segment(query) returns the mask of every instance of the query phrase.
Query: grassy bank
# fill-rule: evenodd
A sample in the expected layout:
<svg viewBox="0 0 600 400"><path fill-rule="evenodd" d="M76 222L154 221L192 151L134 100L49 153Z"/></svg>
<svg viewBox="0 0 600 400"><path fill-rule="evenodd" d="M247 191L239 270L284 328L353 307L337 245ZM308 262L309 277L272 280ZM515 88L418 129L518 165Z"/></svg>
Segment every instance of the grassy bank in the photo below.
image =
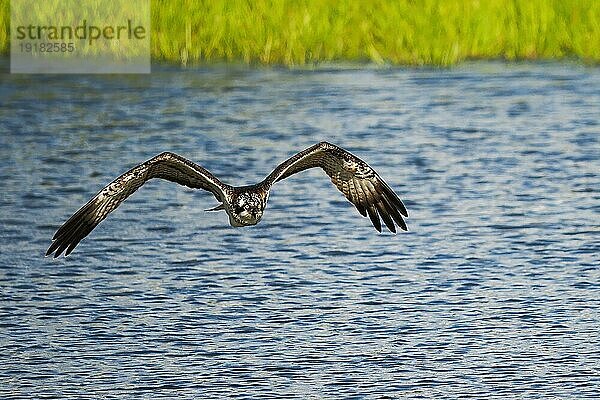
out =
<svg viewBox="0 0 600 400"><path fill-rule="evenodd" d="M351 61L414 65L451 65L466 59L497 58L509 59L552 59L575 58L594 63L600 62L600 0L380 0L368 1L342 0L299 0L293 1L261 0L248 1L190 0L152 0L152 56L156 60L180 63L216 62L227 61L249 63L295 65L320 62ZM0 47L5 54L8 50L7 23L9 18L7 0L1 0L0 15L4 26L0 33Z"/></svg>

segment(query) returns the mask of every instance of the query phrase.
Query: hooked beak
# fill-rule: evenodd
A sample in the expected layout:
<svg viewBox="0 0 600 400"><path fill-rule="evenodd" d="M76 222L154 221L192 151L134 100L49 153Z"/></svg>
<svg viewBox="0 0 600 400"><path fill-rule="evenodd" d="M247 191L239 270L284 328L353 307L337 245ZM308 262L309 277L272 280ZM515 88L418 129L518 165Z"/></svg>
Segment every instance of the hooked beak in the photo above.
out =
<svg viewBox="0 0 600 400"><path fill-rule="evenodd" d="M206 209L205 211L216 211L225 210L224 204L222 203L220 204L219 205L215 207L210 209Z"/></svg>

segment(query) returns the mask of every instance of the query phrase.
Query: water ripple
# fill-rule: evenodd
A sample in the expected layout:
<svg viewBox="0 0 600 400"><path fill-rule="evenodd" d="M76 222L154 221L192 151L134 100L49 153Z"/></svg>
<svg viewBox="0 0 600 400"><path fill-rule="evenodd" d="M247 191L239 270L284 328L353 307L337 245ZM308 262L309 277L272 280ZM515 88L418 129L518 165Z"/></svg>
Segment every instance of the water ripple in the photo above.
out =
<svg viewBox="0 0 600 400"><path fill-rule="evenodd" d="M224 67L180 70L159 66L151 76L2 76L0 119L1 236L0 270L0 397L5 398L333 398L599 398L600 218L600 155L597 130L600 98L598 70L573 65L476 63L447 71L394 69L253 70ZM367 160L399 192L411 214L408 234L380 234L349 205L320 171L309 171L276 185L263 221L256 228L229 228L224 214L201 211L215 204L211 196L163 182L150 182L97 228L68 259L43 259L43 254L56 227L107 182L135 164L165 150L175 151L205 166L231 184L248 184L263 178L281 160L323 138L343 146Z"/></svg>

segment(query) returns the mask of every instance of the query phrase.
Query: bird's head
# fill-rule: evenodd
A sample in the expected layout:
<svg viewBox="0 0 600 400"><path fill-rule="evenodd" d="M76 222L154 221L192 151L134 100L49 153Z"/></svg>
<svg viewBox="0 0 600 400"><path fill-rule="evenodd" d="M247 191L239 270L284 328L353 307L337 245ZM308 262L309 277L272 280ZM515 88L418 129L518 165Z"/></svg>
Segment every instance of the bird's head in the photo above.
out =
<svg viewBox="0 0 600 400"><path fill-rule="evenodd" d="M260 195L256 193L242 193L234 199L231 205L230 221L233 226L242 226L255 225L261 220L264 209L264 203Z"/></svg>

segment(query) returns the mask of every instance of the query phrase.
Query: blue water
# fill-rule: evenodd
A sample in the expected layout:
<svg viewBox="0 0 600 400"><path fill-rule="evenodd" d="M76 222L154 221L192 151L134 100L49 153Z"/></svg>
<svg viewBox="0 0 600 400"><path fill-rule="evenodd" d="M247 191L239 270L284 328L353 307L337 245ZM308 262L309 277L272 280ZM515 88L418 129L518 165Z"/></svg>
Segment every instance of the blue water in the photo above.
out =
<svg viewBox="0 0 600 400"><path fill-rule="evenodd" d="M0 75L0 384L0 398L401 398L600 398L600 70L572 64L509 64L480 62L449 70L324 68L313 70L246 69L220 66L182 70L157 66L152 75L50 76ZM210 194L159 181L147 183L104 222L68 257L55 260L43 256L55 230L98 190L122 172L162 151L173 151L204 165L227 183L239 185L259 182L282 160L322 139L345 147L372 165L403 199L410 213L408 234L378 234L335 189L321 170L308 171L275 185L262 223L252 228L230 228L225 214L202 211L217 204Z"/></svg>

